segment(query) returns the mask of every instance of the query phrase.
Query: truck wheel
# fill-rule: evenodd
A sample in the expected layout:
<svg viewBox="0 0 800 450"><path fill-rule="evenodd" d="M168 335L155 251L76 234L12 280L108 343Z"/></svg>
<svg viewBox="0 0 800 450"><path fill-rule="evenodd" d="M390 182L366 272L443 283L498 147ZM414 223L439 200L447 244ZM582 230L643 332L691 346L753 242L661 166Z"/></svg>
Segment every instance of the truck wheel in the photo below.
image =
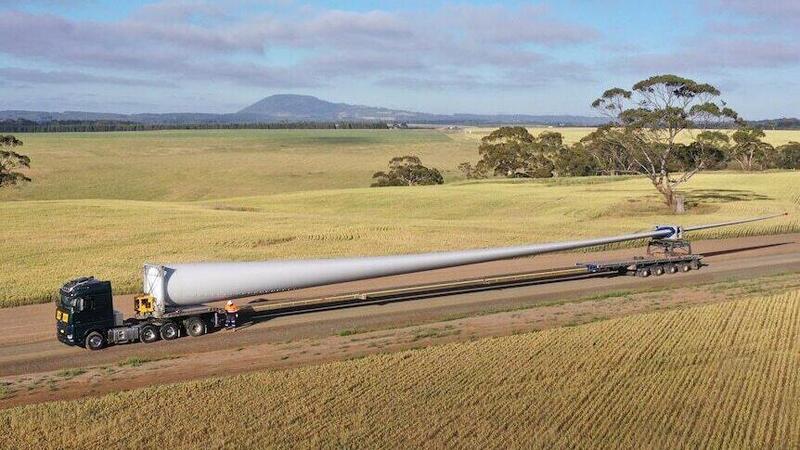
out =
<svg viewBox="0 0 800 450"><path fill-rule="evenodd" d="M197 317L192 317L185 322L185 327L187 332L190 336L195 337L201 336L205 334L207 330L206 324L201 318Z"/></svg>
<svg viewBox="0 0 800 450"><path fill-rule="evenodd" d="M690 266L692 270L696 270L700 269L701 266L700 261L695 259L691 261Z"/></svg>
<svg viewBox="0 0 800 450"><path fill-rule="evenodd" d="M654 276L659 276L663 275L666 271L663 265L658 265L654 267L652 272Z"/></svg>
<svg viewBox="0 0 800 450"><path fill-rule="evenodd" d="M681 272L688 272L691 270L691 266L689 264L683 263L681 264L680 264L679 268Z"/></svg>
<svg viewBox="0 0 800 450"><path fill-rule="evenodd" d="M162 339L167 340L171 340L175 339L179 337L179 329L177 325L173 322L165 322L160 328L160 335Z"/></svg>
<svg viewBox="0 0 800 450"><path fill-rule="evenodd" d="M155 326L147 324L141 327L140 332L140 340L144 343L151 343L156 342L159 338L159 334Z"/></svg>
<svg viewBox="0 0 800 450"><path fill-rule="evenodd" d="M650 269L645 267L638 270L637 271L637 276L644 278L648 277L652 274L651 273Z"/></svg>
<svg viewBox="0 0 800 450"><path fill-rule="evenodd" d="M674 264L668 264L665 269L668 274L674 274L678 272L678 267Z"/></svg>
<svg viewBox="0 0 800 450"><path fill-rule="evenodd" d="M100 332L94 331L87 335L85 342L85 348L92 350L99 350L105 347L106 343L105 337Z"/></svg>

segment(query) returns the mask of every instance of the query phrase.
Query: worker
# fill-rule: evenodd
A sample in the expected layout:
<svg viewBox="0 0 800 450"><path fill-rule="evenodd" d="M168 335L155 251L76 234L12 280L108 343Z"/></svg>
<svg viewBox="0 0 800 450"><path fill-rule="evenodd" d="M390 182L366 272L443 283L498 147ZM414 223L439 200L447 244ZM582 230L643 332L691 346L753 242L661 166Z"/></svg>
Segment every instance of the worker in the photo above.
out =
<svg viewBox="0 0 800 450"><path fill-rule="evenodd" d="M232 300L228 300L225 307L226 315L226 323L225 325L226 329L236 329L236 322L238 315L239 308L234 304Z"/></svg>

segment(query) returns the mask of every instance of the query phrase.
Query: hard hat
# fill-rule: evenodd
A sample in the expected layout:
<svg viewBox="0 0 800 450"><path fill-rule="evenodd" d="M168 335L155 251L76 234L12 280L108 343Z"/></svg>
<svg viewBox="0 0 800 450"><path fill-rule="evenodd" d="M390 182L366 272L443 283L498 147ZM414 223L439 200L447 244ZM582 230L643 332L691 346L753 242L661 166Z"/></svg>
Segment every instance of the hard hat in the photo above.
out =
<svg viewBox="0 0 800 450"><path fill-rule="evenodd" d="M227 303L227 305L233 305L233 304L232 300L228 300Z"/></svg>

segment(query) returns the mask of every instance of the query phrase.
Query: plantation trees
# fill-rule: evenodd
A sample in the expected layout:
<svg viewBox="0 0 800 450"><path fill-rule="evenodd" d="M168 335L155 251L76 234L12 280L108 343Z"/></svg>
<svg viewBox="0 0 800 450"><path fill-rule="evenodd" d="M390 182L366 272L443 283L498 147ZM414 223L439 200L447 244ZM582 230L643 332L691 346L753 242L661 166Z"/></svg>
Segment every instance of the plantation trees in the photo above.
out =
<svg viewBox="0 0 800 450"><path fill-rule="evenodd" d="M441 174L437 169L425 167L421 162L420 158L412 155L396 157L391 159L389 163L388 172L380 171L375 173L373 176L374 181L371 186L374 187L397 186L428 185L443 184L444 180Z"/></svg>
<svg viewBox="0 0 800 450"><path fill-rule="evenodd" d="M0 135L0 188L25 182L32 181L26 176L17 170L30 167L30 157L14 152L14 148L23 145L22 141L10 135Z"/></svg>
<svg viewBox="0 0 800 450"><path fill-rule="evenodd" d="M631 90L612 88L592 103L592 107L612 119L612 123L593 136L589 144L606 152L602 158L614 162L615 170L629 165L631 171L645 175L662 196L665 203L676 212L683 212L683 198L676 193L676 188L690 179L705 166L709 140L696 140L695 150L677 164L679 155L687 147L676 141L681 133L690 133L692 128L714 128L724 123L739 122L737 113L716 100L721 92L714 86L673 75L658 75L636 83Z"/></svg>

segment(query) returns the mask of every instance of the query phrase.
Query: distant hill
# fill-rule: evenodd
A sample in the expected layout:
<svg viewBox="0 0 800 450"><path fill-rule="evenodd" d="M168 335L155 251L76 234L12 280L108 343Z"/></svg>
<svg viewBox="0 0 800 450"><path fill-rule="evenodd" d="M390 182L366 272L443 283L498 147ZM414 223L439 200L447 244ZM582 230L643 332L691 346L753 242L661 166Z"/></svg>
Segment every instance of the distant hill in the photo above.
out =
<svg viewBox="0 0 800 450"><path fill-rule="evenodd" d="M600 117L573 115L484 114L435 114L327 101L308 95L280 94L267 97L234 113L224 114L198 113L157 113L123 114L76 111L53 112L41 111L11 110L0 111L0 121L25 120L40 123L75 121L117 121L161 126L178 125L250 124L322 122L326 123L347 122L351 123L366 122L471 125L530 124L556 126L597 126L607 122L606 118ZM749 124L767 129L800 129L800 118L781 118L753 121Z"/></svg>
<svg viewBox="0 0 800 450"><path fill-rule="evenodd" d="M9 110L0 111L0 121L21 119L40 123L64 121L120 121L153 125L278 123L285 122L372 122L436 124L503 124L507 123L555 125L595 126L606 122L604 118L599 117L564 115L536 115L514 114L487 115L483 114L433 114L369 106L329 102L310 95L279 94L267 97L235 113L223 114L195 113L160 113L124 114L77 111L52 112L44 111Z"/></svg>
<svg viewBox="0 0 800 450"><path fill-rule="evenodd" d="M565 124L593 126L607 122L605 118L584 116L552 115L510 115L456 114L448 115L417 112L343 103L333 103L309 95L299 95L281 94L267 97L241 110L237 114L253 117L260 117L270 120L349 121L371 121L455 124L530 123L552 125Z"/></svg>

